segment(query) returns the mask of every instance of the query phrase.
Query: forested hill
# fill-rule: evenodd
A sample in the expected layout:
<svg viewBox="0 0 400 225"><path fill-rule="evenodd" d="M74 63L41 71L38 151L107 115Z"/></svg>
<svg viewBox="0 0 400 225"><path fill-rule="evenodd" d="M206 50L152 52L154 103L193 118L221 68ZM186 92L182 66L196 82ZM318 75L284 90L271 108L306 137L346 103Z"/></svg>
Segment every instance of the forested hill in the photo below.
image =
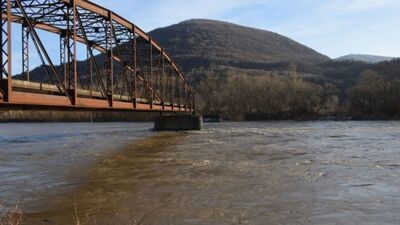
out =
<svg viewBox="0 0 400 225"><path fill-rule="evenodd" d="M246 69L259 69L268 70L272 67L278 64L286 64L290 62L298 64L313 64L323 62L329 60L328 57L317 52L312 49L279 34L268 31L246 27L226 22L207 20L193 19L170 26L151 31L150 35L154 38L173 55L175 60L181 65L186 72L190 72L191 69L203 67L206 68L211 65L236 67Z"/></svg>
<svg viewBox="0 0 400 225"><path fill-rule="evenodd" d="M390 61L395 59L397 58L391 57L382 56L372 55L355 54L351 54L349 55L343 56L335 59L335 61L357 61L371 63L377 63L381 62Z"/></svg>

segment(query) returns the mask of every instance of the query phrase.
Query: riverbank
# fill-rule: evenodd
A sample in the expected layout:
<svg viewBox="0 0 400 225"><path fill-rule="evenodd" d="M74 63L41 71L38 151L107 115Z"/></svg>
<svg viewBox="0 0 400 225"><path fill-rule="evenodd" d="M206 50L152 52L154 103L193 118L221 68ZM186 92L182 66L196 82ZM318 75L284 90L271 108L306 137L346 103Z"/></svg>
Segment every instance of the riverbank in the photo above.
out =
<svg viewBox="0 0 400 225"><path fill-rule="evenodd" d="M400 121L400 116L391 116L391 117L380 115L367 115L363 116L359 115L339 114L340 115L335 114L329 115L311 114L295 116L291 116L283 114L282 115L260 114L248 114L244 115L240 115L236 117L228 116L221 116L222 120L225 121L247 122L256 121Z"/></svg>

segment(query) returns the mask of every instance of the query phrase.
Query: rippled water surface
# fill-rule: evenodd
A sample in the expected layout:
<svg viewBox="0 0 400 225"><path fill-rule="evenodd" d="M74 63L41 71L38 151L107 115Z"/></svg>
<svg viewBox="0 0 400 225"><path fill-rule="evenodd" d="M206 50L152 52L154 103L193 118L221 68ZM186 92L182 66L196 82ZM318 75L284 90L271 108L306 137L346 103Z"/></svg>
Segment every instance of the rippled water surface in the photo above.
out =
<svg viewBox="0 0 400 225"><path fill-rule="evenodd" d="M146 123L63 124L0 124L0 198L4 206L20 205L24 210L25 224L76 224L77 219L82 224L160 224L182 225L266 224L400 224L400 122L247 122L243 123L228 123L206 124L204 131L180 133L153 133L149 131L152 124Z"/></svg>

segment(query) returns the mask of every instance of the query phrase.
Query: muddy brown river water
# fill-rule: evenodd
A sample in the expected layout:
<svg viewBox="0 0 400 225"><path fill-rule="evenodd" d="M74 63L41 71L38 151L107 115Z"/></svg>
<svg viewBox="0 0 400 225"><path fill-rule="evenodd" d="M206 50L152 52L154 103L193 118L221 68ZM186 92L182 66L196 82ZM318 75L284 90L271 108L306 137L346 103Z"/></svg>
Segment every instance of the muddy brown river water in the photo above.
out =
<svg viewBox="0 0 400 225"><path fill-rule="evenodd" d="M17 205L23 209L25 224L89 224L208 225L242 224L259 225L323 224L364 225L400 224L400 122L254 122L206 124L204 130L199 132L165 133L151 133L151 123L47 124L0 124L0 202L5 208Z"/></svg>

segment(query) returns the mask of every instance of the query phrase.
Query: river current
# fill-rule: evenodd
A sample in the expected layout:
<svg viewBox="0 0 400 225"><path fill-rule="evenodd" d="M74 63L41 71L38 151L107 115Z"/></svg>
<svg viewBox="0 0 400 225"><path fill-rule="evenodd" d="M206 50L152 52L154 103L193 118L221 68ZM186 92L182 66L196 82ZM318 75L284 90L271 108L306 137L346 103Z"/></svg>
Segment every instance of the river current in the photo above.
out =
<svg viewBox="0 0 400 225"><path fill-rule="evenodd" d="M237 224L264 225L317 224L370 225L400 224L400 122L287 122L249 122L205 124L204 131L154 133L150 131L152 123L84 123L0 124L0 204L5 208L17 206L23 210L24 224L79 224L95 224L214 225Z"/></svg>

